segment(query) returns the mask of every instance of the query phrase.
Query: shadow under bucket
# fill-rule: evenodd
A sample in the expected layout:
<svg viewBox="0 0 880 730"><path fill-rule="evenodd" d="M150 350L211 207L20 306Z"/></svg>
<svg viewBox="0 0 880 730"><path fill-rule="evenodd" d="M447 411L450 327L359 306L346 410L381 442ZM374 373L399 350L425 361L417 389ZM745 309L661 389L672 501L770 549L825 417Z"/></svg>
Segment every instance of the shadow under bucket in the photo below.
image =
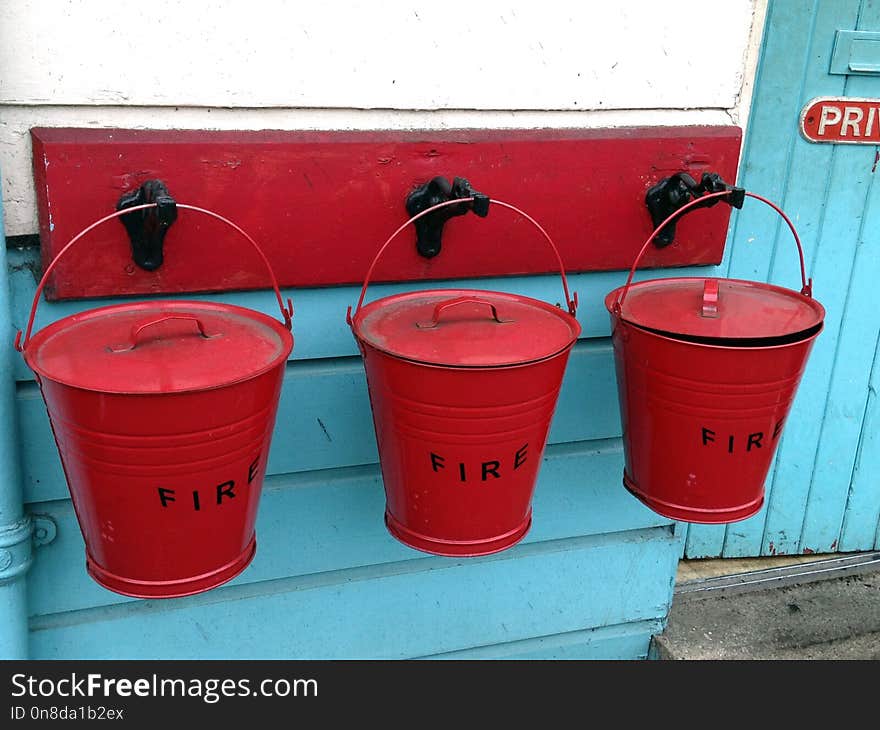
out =
<svg viewBox="0 0 880 730"><path fill-rule="evenodd" d="M130 208L99 221L70 241L46 270L37 289L21 351L40 386L86 548L87 571L99 584L117 593L140 598L171 598L207 591L237 576L251 561L256 551L255 522L286 361L294 347L290 327L292 307L285 308L273 273L269 270L284 322L245 308L218 303L187 301L151 301L101 307L60 319L31 336L37 304L48 276L61 256L86 233L100 223L139 208ZM268 267L268 263L251 237L229 223L253 244ZM191 206L177 206L206 213L230 223L217 215Z"/></svg>
<svg viewBox="0 0 880 730"><path fill-rule="evenodd" d="M567 311L538 300L513 294L465 289L422 291L386 297L361 306L375 263L397 234L416 219L418 215L399 228L382 247L368 272L354 316L347 317L363 356L386 496L385 523L391 534L406 545L425 552L449 556L480 556L507 549L523 538L531 525L531 501L568 357L580 331L560 260ZM555 250L549 236L538 227ZM428 214L443 203L419 214Z"/></svg>
<svg viewBox="0 0 880 730"><path fill-rule="evenodd" d="M632 283L633 273L648 245L668 221L658 226L636 259L626 284L607 294L604 304L610 313L625 455L624 486L641 501L660 515L687 522L712 524L736 522L756 514L763 506L766 478L814 341L823 328L824 308L811 297L811 282L806 279L800 242L790 221L775 205L752 193L745 194L769 204L786 220L795 238L801 258L802 288L801 292L758 282L711 278L671 278ZM678 216L703 199L697 199L678 211Z"/></svg>

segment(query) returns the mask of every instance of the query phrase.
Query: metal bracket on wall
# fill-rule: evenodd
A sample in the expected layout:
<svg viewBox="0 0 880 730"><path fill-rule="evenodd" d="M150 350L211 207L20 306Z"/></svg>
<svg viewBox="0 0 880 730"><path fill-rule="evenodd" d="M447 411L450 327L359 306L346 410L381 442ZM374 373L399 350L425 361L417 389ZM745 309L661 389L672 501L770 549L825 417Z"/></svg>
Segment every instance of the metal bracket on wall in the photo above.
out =
<svg viewBox="0 0 880 730"><path fill-rule="evenodd" d="M150 203L156 203L156 208L140 210L121 216L120 220L125 227L131 242L133 259L138 266L148 271L154 271L162 265L164 259L163 248L165 234L177 218L176 202L169 192L164 182L160 180L148 180L137 189L124 194L119 200L116 207L117 211Z"/></svg>
<svg viewBox="0 0 880 730"><path fill-rule="evenodd" d="M32 538L34 546L41 547L51 544L55 539L57 535L57 526L54 520L48 515L32 514L31 518L33 522L33 531Z"/></svg>
<svg viewBox="0 0 880 730"><path fill-rule="evenodd" d="M439 203L460 199L473 198L473 200L464 202L460 205L450 205L427 215L414 222L417 238L416 245L420 255L427 258L433 258L439 254L442 246L442 233L444 224L452 217L463 215L470 211L481 217L487 217L491 198L474 190L467 178L455 177L452 184L444 177L438 176L409 193L406 200L406 210L411 217Z"/></svg>
<svg viewBox="0 0 880 730"><path fill-rule="evenodd" d="M680 172L662 180L647 190L645 201L655 228L689 202L700 197L704 194L731 191L727 197L709 199L691 209L714 206L718 202L723 201L736 208L742 208L746 189L729 185L717 173L705 172L702 176L699 184L688 173ZM674 241L676 223L680 218L676 218L665 226L655 238L655 244L659 247L666 247Z"/></svg>

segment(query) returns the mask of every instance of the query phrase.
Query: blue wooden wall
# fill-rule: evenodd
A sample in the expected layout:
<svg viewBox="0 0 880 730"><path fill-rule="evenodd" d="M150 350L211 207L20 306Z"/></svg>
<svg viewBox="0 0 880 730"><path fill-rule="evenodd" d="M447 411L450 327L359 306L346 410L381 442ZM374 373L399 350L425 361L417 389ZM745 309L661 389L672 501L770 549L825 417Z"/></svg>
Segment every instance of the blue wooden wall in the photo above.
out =
<svg viewBox="0 0 880 730"><path fill-rule="evenodd" d="M601 303L606 292L622 282L623 272L576 276L571 280L582 301L579 317L585 331L572 354L535 495L533 529L521 544L497 555L473 559L436 558L402 546L386 532L383 522L384 499L363 366L345 319L346 307L357 299L352 287L294 291L296 344L287 370L257 527L258 553L252 565L233 582L202 595L172 600L133 600L102 589L86 575L82 543L39 392L27 367L16 357L17 409L23 444L21 458L27 511L51 518L58 527L54 541L37 549L28 577L29 651L33 658L116 657L252 657L297 658L423 657L644 658L651 634L661 631L670 603L682 539L676 525L641 506L621 485L623 459L608 317ZM12 321L22 326L35 288L38 250L9 250ZM558 301L562 290L557 277L544 276L480 281L480 285ZM38 326L73 312L107 302L41 303ZM226 295L225 300L273 313L274 301L267 291ZM402 285L376 286L372 297L403 289ZM454 225L480 226L472 217Z"/></svg>
<svg viewBox="0 0 880 730"><path fill-rule="evenodd" d="M880 548L880 405L878 401L880 322L877 312L877 284L880 278L880 186L876 184L877 146L810 144L798 134L798 117L804 104L818 95L880 98L880 77L828 74L836 29L880 31L880 2L870 0L770 0L760 62L741 166L740 183L778 202L792 218L804 242L808 271L814 278L814 295L827 309L826 328L817 341L767 483L766 507L754 518L727 526L689 526L685 553L686 557L743 556L862 551ZM753 203L735 217L722 271L732 277L770 281L795 288L798 280L796 251L789 233L771 211Z"/></svg>

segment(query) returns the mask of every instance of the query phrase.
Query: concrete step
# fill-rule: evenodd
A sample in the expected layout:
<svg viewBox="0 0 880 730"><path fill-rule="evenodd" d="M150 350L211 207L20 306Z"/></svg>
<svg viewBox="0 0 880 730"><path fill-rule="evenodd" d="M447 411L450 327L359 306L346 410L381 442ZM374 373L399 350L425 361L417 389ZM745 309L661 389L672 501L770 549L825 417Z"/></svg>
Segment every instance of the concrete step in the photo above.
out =
<svg viewBox="0 0 880 730"><path fill-rule="evenodd" d="M762 571L755 575L730 576L678 586L673 600L667 628L653 640L652 657L658 659L712 660L827 659L880 659L880 562L876 560L851 561L848 566L837 559L830 569L819 562L812 572L802 570L795 575Z"/></svg>

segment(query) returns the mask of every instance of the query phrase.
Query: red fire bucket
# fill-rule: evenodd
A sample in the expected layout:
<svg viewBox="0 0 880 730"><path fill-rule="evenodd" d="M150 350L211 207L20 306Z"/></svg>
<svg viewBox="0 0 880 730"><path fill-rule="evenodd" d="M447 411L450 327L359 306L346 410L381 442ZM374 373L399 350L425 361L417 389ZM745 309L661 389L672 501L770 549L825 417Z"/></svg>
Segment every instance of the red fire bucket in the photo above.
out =
<svg viewBox="0 0 880 730"><path fill-rule="evenodd" d="M394 238L417 219L441 207L473 200L464 198L435 205L404 223L381 247L366 276L353 318L349 307L348 322L363 354L386 497L385 521L390 534L412 548L443 556L479 556L507 549L523 538L531 525L531 499L569 353L581 330L575 315L577 297L571 298L560 255L549 235L532 218L513 206L493 199L492 204L514 210L538 228L553 249L559 265L568 312L539 300L513 294L465 289L419 291L385 297L363 306L366 290L377 262Z"/></svg>
<svg viewBox="0 0 880 730"><path fill-rule="evenodd" d="M267 258L248 234L220 215L181 203L176 207L201 212L225 222L252 244L269 270L284 324L258 312L232 305L193 301L153 301L104 306L60 319L31 337L38 300L51 271L72 245L97 226L121 215L156 206L148 203L114 213L89 226L66 245L47 268L37 288L23 342L19 331L16 344L40 386L85 544L87 571L99 584L117 593L142 598L169 598L203 592L234 578L252 561L256 548L254 526L285 365L293 346L290 300L286 308Z"/></svg>
<svg viewBox="0 0 880 730"><path fill-rule="evenodd" d="M745 194L769 205L786 220L799 250L802 284L801 292L759 282L711 278L673 278L631 283L636 267L655 236L673 219L706 199L728 195L729 191L701 197L684 206L654 231L637 256L625 284L606 295L605 306L610 311L625 453L624 486L655 512L677 520L708 524L733 522L750 517L760 509L764 500L764 483L814 340L822 329L825 311L811 295L812 280L807 281L801 243L791 220L773 203L753 193Z"/></svg>

